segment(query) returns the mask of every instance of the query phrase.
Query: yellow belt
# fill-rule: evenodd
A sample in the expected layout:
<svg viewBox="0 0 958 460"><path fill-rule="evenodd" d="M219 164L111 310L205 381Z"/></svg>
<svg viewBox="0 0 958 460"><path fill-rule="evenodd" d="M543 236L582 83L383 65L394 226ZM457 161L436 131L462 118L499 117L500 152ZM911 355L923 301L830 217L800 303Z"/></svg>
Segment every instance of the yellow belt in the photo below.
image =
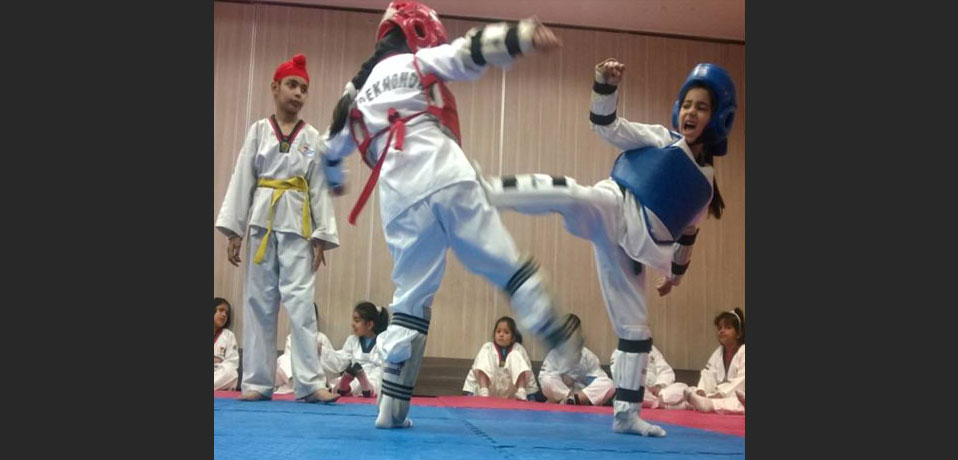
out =
<svg viewBox="0 0 958 460"><path fill-rule="evenodd" d="M255 263L260 264L266 251L267 242L272 231L275 204L282 195L288 190L297 190L305 193L305 199L302 212L303 224L303 237L309 240L311 233L311 221L308 184L304 177L294 177L286 180L268 179L259 179L257 186L274 189L271 200L268 221L267 233L262 239L254 259Z"/></svg>

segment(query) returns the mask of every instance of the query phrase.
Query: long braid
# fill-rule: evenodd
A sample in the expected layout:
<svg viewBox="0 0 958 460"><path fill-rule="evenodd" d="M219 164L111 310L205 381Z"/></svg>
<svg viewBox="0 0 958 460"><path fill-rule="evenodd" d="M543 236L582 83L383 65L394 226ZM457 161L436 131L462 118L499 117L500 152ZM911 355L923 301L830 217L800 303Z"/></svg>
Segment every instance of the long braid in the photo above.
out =
<svg viewBox="0 0 958 460"><path fill-rule="evenodd" d="M389 54L410 52L401 29L394 27L377 44L374 54L362 64L359 71L351 80L353 88L357 91L362 88L376 64ZM349 111L354 101L354 95L348 91L337 103L334 109L330 126L330 137L340 132L348 119Z"/></svg>
<svg viewBox="0 0 958 460"><path fill-rule="evenodd" d="M709 204L709 213L717 219L721 218L725 205L716 181L718 180L713 177L713 197ZM712 149L715 146L701 137L694 143L704 143L702 153L696 156L696 161L700 166L709 165L714 167ZM701 83L695 83L688 88L701 88L706 90L709 95L712 108L716 107L717 102L714 92L707 86Z"/></svg>
<svg viewBox="0 0 958 460"><path fill-rule="evenodd" d="M717 178L713 178L713 197L709 205L709 213L717 219L720 219L724 209L725 205L717 183ZM702 153L696 157L697 162L700 166L709 165L714 167L713 157L707 145Z"/></svg>

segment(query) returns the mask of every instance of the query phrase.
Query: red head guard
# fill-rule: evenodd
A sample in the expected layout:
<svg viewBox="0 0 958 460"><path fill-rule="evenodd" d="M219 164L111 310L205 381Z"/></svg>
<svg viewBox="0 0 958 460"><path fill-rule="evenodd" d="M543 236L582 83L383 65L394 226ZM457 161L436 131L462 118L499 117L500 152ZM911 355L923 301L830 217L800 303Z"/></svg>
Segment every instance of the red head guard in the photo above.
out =
<svg viewBox="0 0 958 460"><path fill-rule="evenodd" d="M392 27L397 26L402 30L410 51L414 53L423 48L433 47L448 42L447 34L435 11L424 4L413 1L396 0L389 4L379 26L376 41L381 40L389 31Z"/></svg>

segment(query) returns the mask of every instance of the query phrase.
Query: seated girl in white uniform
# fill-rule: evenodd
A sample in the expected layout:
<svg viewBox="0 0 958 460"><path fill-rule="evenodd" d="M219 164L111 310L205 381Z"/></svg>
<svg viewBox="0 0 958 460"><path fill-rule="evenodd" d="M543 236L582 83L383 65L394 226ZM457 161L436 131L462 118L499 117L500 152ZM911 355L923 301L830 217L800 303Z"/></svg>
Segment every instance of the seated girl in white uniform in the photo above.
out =
<svg viewBox="0 0 958 460"><path fill-rule="evenodd" d="M239 354L236 339L232 331L228 329L231 323L231 305L224 298L214 298L214 390L235 390L238 379Z"/></svg>
<svg viewBox="0 0 958 460"><path fill-rule="evenodd" d="M559 356L554 350L549 352L544 361L539 374L539 380L541 384L543 393L549 402L578 405L602 405L609 401L615 392L615 387L613 382L604 371L598 358L591 350L583 346L581 359L577 364L567 369L563 369ZM581 321L578 316L570 314L577 330L581 328Z"/></svg>
<svg viewBox="0 0 958 460"><path fill-rule="evenodd" d="M714 412L724 414L744 414L745 364L745 341L744 312L740 308L720 313L714 320L720 345L711 356L701 374L697 387L691 387L686 391L689 404L695 409L702 412Z"/></svg>
<svg viewBox="0 0 958 460"><path fill-rule="evenodd" d="M521 344L523 338L517 330L515 321L511 317L505 316L495 322L493 342L487 342L480 349L468 374L463 387L463 393L485 397L491 396L524 400L534 400L534 395L540 391L533 375L531 361L525 348Z"/></svg>
<svg viewBox="0 0 958 460"><path fill-rule="evenodd" d="M361 302L354 309L352 316L352 326L353 334L346 338L342 349L338 353L341 365L342 377L333 382L335 391L344 396L349 395L360 396L368 398L377 396L381 390L383 371L383 364L380 346L377 342L377 336L388 328L389 321L389 314L387 309L375 305L369 302Z"/></svg>

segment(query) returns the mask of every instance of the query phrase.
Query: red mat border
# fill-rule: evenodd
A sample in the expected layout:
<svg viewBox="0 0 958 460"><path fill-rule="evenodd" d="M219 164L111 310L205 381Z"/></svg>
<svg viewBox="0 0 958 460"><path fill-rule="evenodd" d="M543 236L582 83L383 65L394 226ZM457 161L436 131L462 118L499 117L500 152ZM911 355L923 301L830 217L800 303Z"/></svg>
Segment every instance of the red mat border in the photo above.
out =
<svg viewBox="0 0 958 460"><path fill-rule="evenodd" d="M611 416L613 408L606 406L597 407L591 406L573 406L493 398L484 398L465 396L441 396L437 397L413 397L411 403L415 406L486 409L521 410L606 414ZM685 410L643 409L642 417L647 420L745 437L745 415L725 415ZM344 404L376 404L376 398L349 397L341 397L337 403ZM214 398L223 398L234 399L239 397L240 391L214 391ZM274 400L291 401L296 400L293 394L272 396Z"/></svg>

